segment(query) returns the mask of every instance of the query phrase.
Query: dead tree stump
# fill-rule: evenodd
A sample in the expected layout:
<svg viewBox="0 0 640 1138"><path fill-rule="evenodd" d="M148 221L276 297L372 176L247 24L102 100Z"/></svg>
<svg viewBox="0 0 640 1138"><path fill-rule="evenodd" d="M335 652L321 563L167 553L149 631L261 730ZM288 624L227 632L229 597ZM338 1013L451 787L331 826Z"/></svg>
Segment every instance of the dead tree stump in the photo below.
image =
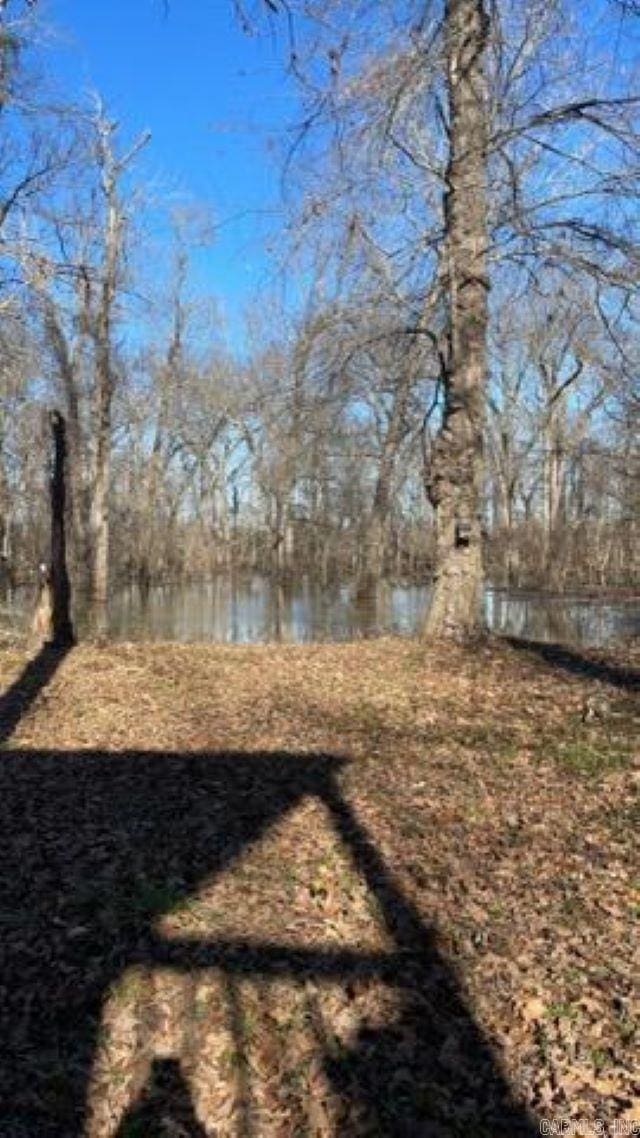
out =
<svg viewBox="0 0 640 1138"><path fill-rule="evenodd" d="M51 543L52 643L57 646L67 646L74 643L75 637L70 612L70 587L66 556L65 502L66 496L65 468L66 460L66 426L64 418L59 412L54 410L50 417L53 442L53 464L50 487L51 499Z"/></svg>
<svg viewBox="0 0 640 1138"><path fill-rule="evenodd" d="M75 639L70 612L70 586L66 558L65 506L66 496L65 468L66 456L66 427L64 417L57 411L51 411L50 418L53 448L50 481L51 532L50 541L50 566L43 563L39 567L38 592L31 630L33 639L41 645L47 643L54 647L68 647L74 643Z"/></svg>

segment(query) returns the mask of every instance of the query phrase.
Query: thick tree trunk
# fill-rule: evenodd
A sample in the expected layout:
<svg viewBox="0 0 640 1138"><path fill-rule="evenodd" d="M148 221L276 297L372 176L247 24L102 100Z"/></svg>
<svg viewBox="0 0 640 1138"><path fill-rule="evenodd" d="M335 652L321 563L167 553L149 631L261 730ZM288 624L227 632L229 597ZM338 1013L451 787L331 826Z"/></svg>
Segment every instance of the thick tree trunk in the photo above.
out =
<svg viewBox="0 0 640 1138"><path fill-rule="evenodd" d="M54 451L51 484L51 591L52 598L51 613L51 642L59 647L72 645L75 640L70 611L70 589L66 556L65 505L66 490L65 475L66 446L65 431L65 421L58 411L53 411L51 417L51 424Z"/></svg>
<svg viewBox="0 0 640 1138"><path fill-rule="evenodd" d="M482 583L481 522L483 465L483 420L486 376L486 342L488 314L486 153L487 149L487 96L483 65L489 22L482 0L448 0L446 7L447 74L450 115L450 153L445 204L446 248L450 340L445 383L445 403L442 427L434 445L428 490L436 515L436 554L433 596L425 627L426 635L462 638L474 634L481 622Z"/></svg>
<svg viewBox="0 0 640 1138"><path fill-rule="evenodd" d="M42 299L45 317L45 328L52 347L64 393L66 406L66 445L70 466L67 484L67 497L70 507L70 560L74 582L82 591L86 591L89 581L90 550L88 542L89 505L86 474L84 466L84 452L80 405L80 378L77 358L67 339L55 305L50 295L43 290Z"/></svg>

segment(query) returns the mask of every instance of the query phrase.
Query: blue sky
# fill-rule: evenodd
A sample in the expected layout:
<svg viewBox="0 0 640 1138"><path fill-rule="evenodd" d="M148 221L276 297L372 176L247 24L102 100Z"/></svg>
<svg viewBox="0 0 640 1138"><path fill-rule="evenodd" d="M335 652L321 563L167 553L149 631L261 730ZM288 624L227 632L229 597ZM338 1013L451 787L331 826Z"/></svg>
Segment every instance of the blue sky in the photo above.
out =
<svg viewBox="0 0 640 1138"><path fill-rule="evenodd" d="M42 66L62 90L78 97L98 89L130 140L148 127L153 136L137 167L157 206L193 200L209 207L217 225L215 243L194 256L194 285L198 291L217 295L233 345L242 340L243 312L256 294L270 288L270 261L264 250L268 235L277 235L281 223L279 157L285 147L286 129L296 121L298 110L296 86L286 73L287 39L283 20L272 21L273 35L263 19L259 34L246 34L234 17L232 0L42 0L39 10L51 30L45 37ZM612 86L637 59L638 22L626 17L608 0L570 0L592 50L601 58L597 78ZM150 248L147 267L153 275L156 255Z"/></svg>
<svg viewBox="0 0 640 1138"><path fill-rule="evenodd" d="M141 160L143 177L156 201L169 203L192 199L209 206L219 227L213 246L195 255L195 281L197 288L218 295L233 338L248 300L264 285L268 266L263 247L267 233L277 229L280 188L277 154L287 128L296 118L295 90L285 71L286 42L278 42L263 26L261 35L246 35L234 18L230 0L151 0L48 0L41 10L48 28L42 63L58 88L77 97L97 89L113 114L121 122L125 138L131 139L148 127L153 136Z"/></svg>

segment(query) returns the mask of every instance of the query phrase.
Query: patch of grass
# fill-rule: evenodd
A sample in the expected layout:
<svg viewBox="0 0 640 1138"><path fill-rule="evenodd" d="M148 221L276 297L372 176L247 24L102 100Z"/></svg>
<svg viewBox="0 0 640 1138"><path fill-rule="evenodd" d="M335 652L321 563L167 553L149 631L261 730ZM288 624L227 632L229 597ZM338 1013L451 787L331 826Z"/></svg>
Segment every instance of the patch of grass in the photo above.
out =
<svg viewBox="0 0 640 1138"><path fill-rule="evenodd" d="M568 895L562 899L560 906L560 911L563 916L577 920L586 916L588 911L582 899L578 896Z"/></svg>
<svg viewBox="0 0 640 1138"><path fill-rule="evenodd" d="M562 766L579 774L594 777L615 769L625 766L629 759L629 755L614 745L609 745L604 741L596 743L586 739L582 740L577 739L565 743L559 742L557 750L557 759Z"/></svg>
<svg viewBox="0 0 640 1138"><path fill-rule="evenodd" d="M242 1051L233 1046L229 1046L224 1049L220 1056L220 1062L221 1070L228 1075L241 1074L246 1068L247 1060Z"/></svg>
<svg viewBox="0 0 640 1138"><path fill-rule="evenodd" d="M609 1053L604 1048L591 1048L589 1051L589 1057L597 1074L599 1074L606 1069L610 1059Z"/></svg>
<svg viewBox="0 0 640 1138"><path fill-rule="evenodd" d="M625 837L630 834L637 833L640 826L640 794L635 797L611 804L603 815L604 821L616 839L624 841ZM632 883L631 890L640 891L640 883ZM640 915L639 907L636 915Z"/></svg>
<svg viewBox="0 0 640 1138"><path fill-rule="evenodd" d="M568 1020L572 1022L576 1020L579 1016L579 1011L577 1007L569 1002L563 1001L549 1003L545 1013L547 1017L553 1020L557 1019Z"/></svg>
<svg viewBox="0 0 640 1138"><path fill-rule="evenodd" d="M357 702L350 708L346 725L357 731L370 731L377 734L389 728L389 716L386 710L375 704L368 701L363 700Z"/></svg>
<svg viewBox="0 0 640 1138"><path fill-rule="evenodd" d="M420 732L426 742L435 745L449 745L487 754L493 759L508 759L513 757L519 749L519 741L516 734L509 728L492 722L488 720L478 719L470 723L456 721L456 713L452 711L450 719L441 718L439 722Z"/></svg>
<svg viewBox="0 0 640 1138"><path fill-rule="evenodd" d="M544 735L534 746L534 753L538 759L555 762L566 771L582 777L594 778L615 770L623 768L629 763L631 756L630 742L625 738L608 737L603 734L582 733L578 732L569 734Z"/></svg>
<svg viewBox="0 0 640 1138"><path fill-rule="evenodd" d="M144 974L140 969L132 968L126 971L113 991L113 996L120 1005L129 1005L135 1003L138 999L142 992L144 984Z"/></svg>
<svg viewBox="0 0 640 1138"><path fill-rule="evenodd" d="M397 824L399 832L404 837L410 840L423 837L425 832L423 823L419 815L412 815L408 814L399 819Z"/></svg>
<svg viewBox="0 0 640 1138"><path fill-rule="evenodd" d="M493 920L500 920L505 914L505 906L500 900L494 900L489 903L487 907L487 915Z"/></svg>

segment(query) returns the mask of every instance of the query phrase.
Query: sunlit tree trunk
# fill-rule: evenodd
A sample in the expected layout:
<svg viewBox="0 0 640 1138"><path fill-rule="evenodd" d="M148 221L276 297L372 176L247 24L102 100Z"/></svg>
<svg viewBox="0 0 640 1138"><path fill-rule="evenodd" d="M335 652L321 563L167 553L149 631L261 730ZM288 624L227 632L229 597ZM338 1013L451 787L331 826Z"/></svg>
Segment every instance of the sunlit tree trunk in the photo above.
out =
<svg viewBox="0 0 640 1138"><path fill-rule="evenodd" d="M487 364L487 198L486 175L487 130L487 93L483 67L489 22L483 0L447 0L445 29L450 120L450 147L445 204L446 248L450 341L444 388L445 405L442 426L434 446L428 491L436 514L436 557L433 596L425 627L427 636L466 637L480 625L482 583L481 522L483 456L482 449L484 404Z"/></svg>
<svg viewBox="0 0 640 1138"><path fill-rule="evenodd" d="M106 375L101 375L96 396L96 434L91 508L92 562L91 594L94 607L100 609L106 606L108 598L110 456L111 446L111 410L112 394L110 382Z"/></svg>

